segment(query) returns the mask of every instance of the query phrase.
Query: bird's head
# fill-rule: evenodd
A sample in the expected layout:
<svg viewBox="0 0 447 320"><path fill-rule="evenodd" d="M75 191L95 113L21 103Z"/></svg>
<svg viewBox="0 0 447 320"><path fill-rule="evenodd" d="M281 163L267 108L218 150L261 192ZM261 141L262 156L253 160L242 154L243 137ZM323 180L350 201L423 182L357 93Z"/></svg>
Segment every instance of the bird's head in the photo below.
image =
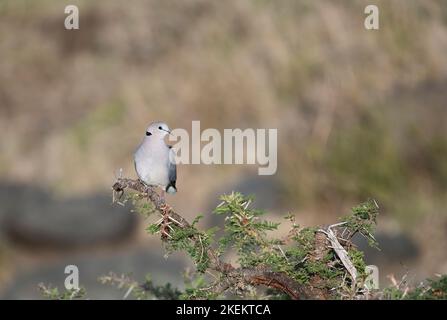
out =
<svg viewBox="0 0 447 320"><path fill-rule="evenodd" d="M154 122L149 125L149 126L146 131L146 136L155 138L164 139L164 137L168 134L170 134L170 130L167 124L163 122Z"/></svg>

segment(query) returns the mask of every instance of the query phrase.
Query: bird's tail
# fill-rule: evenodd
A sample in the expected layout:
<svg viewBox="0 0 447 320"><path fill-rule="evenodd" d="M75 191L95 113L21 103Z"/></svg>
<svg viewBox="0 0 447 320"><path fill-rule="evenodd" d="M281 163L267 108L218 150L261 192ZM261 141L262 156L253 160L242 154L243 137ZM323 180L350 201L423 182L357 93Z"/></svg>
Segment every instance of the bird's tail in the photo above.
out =
<svg viewBox="0 0 447 320"><path fill-rule="evenodd" d="M177 191L175 184L169 184L166 188L166 192L170 194L175 194Z"/></svg>

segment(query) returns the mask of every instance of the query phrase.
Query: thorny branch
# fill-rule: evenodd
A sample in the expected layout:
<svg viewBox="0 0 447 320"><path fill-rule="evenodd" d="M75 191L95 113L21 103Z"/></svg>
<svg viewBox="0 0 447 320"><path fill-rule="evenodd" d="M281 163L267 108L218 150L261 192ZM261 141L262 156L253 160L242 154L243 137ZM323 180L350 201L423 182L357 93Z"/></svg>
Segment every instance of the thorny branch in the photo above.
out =
<svg viewBox="0 0 447 320"><path fill-rule="evenodd" d="M225 281L219 284L217 291L222 292L231 287L237 286L237 284L241 282L255 286L263 285L281 291L289 296L293 299L301 299L310 298L302 287L285 274L271 271L263 268L249 269L236 268L231 265L220 260L216 252L212 249L208 249L207 254L210 259L209 268L224 275ZM163 200L151 186L147 186L139 181L125 178L119 178L112 187L113 191L121 195L126 188L132 189L145 195L154 205L156 209L162 214L166 213L172 222L181 228L187 228L191 226L189 222L176 212ZM201 241L200 237L193 235L191 240L196 241ZM162 241L168 241L170 240L162 235Z"/></svg>
<svg viewBox="0 0 447 320"><path fill-rule="evenodd" d="M341 261L351 276L352 280L353 280L352 285L354 287L356 283L357 275L357 271L354 265L350 259L346 250L339 242L336 235L332 229L332 228L341 226L347 223L344 222L329 226L326 230L320 229L317 231L324 233L327 237L331 244L332 249L334 250Z"/></svg>
<svg viewBox="0 0 447 320"><path fill-rule="evenodd" d="M328 299L329 295L328 291L321 288L324 284L322 279L317 275L313 277L310 283L306 284L299 283L284 273L280 272L275 272L265 267L241 268L237 268L228 263L221 261L216 251L211 248L205 249L202 244L202 240L200 235L194 234L190 236L190 240L200 244L202 248L202 256L206 254L209 258L209 269L222 274L222 279L215 282L212 286L215 293L220 294L229 289L236 289L247 285L256 286L265 286L279 291L287 295L293 299ZM131 189L140 193L140 197L145 197L153 204L155 208L162 216L158 223L160 226L161 240L165 242L171 241L168 228L173 228L169 225L173 224L179 228L186 229L190 228L191 224L165 202L163 198L159 196L154 187L148 186L137 180L119 177L112 187L114 194L114 202L119 202L124 193L125 189ZM346 251L340 244L337 239L338 234L346 234L346 228L340 230L341 224L337 224L329 227L324 230L320 229L315 235L313 254L308 258L314 261L321 260L331 248L330 244L340 258L355 281L355 269L347 256ZM340 239L344 244L354 234L350 233L344 239Z"/></svg>

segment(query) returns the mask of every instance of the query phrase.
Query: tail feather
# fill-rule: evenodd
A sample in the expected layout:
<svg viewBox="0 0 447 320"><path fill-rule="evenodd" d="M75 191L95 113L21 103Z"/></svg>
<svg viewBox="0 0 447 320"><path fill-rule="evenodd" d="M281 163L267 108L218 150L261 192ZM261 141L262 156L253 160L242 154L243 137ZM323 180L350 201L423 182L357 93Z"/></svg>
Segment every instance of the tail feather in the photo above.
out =
<svg viewBox="0 0 447 320"><path fill-rule="evenodd" d="M173 183L169 184L166 188L166 192L170 194L175 194L177 191L175 184L171 184Z"/></svg>

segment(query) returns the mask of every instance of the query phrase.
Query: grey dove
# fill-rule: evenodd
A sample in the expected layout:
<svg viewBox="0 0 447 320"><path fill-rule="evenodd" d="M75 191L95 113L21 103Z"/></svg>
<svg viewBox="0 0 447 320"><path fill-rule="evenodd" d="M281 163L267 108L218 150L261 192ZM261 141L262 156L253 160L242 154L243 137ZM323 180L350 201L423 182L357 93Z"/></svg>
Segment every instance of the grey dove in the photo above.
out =
<svg viewBox="0 0 447 320"><path fill-rule="evenodd" d="M167 145L164 139L170 132L169 127L163 122L152 122L146 130L145 136L134 155L134 162L136 171L138 176L141 181L148 185L161 187L163 191L173 194L177 192L176 185L176 172L175 153L171 146Z"/></svg>

